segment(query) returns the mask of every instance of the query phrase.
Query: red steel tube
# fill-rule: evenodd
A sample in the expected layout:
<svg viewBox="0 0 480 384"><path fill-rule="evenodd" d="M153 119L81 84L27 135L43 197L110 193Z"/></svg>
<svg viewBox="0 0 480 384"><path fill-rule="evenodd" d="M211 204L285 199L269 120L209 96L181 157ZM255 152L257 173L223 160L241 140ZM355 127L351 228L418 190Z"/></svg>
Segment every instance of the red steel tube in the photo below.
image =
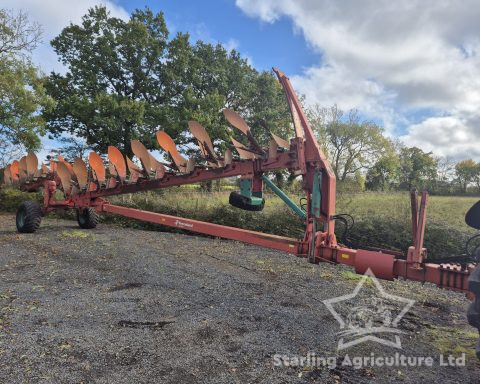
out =
<svg viewBox="0 0 480 384"><path fill-rule="evenodd" d="M105 203L102 207L102 211L121 215L127 217L190 231L224 238L243 242L283 251L294 254L298 254L301 242L296 239L247 230L195 220L130 208Z"/></svg>

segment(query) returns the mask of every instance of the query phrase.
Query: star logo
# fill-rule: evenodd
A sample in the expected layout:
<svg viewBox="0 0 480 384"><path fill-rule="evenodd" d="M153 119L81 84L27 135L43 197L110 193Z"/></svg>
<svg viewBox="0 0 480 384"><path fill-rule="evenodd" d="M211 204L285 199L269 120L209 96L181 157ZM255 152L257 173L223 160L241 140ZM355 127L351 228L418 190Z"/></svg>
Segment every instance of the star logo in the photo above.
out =
<svg viewBox="0 0 480 384"><path fill-rule="evenodd" d="M328 309L339 323L341 330L339 333L340 337L338 344L338 351L368 341L372 341L395 348L402 349L402 346L399 334L406 333L397 328L399 323L403 317L413 305L416 301L389 294L385 291L369 267L354 290L353 293L322 301ZM370 295L366 298L361 298L361 291L369 277L377 291L377 295ZM393 339L383 336L383 334L388 335L393 335Z"/></svg>

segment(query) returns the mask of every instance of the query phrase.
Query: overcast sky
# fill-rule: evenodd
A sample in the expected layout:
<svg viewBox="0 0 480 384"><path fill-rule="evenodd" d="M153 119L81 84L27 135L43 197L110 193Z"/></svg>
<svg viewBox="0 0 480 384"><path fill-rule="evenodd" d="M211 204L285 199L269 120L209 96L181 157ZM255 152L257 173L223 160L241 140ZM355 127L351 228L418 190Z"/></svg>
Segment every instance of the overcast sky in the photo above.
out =
<svg viewBox="0 0 480 384"><path fill-rule="evenodd" d="M480 1L418 0L399 1L365 0L213 0L115 1L79 0L2 0L2 8L26 10L32 19L42 24L44 29L44 44L35 51L34 60L46 72L63 70L48 42L70 22L78 23L88 8L96 4L105 4L115 16L126 18L133 9L147 5L156 11L163 9L170 31L190 31L193 40L198 39L221 43L230 48L237 48L257 69L267 69L273 66L281 67L291 78L297 91L306 95L308 104L318 103L325 107L335 104L344 109L357 108L365 117L380 123L390 135L401 138L409 147L415 145L437 154L457 159L470 158L480 160L480 147L477 140L480 135Z"/></svg>

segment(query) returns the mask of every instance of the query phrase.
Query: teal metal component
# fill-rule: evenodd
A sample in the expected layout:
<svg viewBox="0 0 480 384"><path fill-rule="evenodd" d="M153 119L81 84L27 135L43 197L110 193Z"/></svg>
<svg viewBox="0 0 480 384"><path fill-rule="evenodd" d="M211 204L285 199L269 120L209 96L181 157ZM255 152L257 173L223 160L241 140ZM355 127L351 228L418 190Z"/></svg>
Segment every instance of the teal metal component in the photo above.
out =
<svg viewBox="0 0 480 384"><path fill-rule="evenodd" d="M313 179L312 194L311 211L311 215L316 218L320 218L321 216L321 186L322 176L320 171L319 170L315 170Z"/></svg>
<svg viewBox="0 0 480 384"><path fill-rule="evenodd" d="M264 175L263 174L262 179L269 188L291 209L302 219L306 219L306 212L297 205L279 188L269 179Z"/></svg>
<svg viewBox="0 0 480 384"><path fill-rule="evenodd" d="M244 196L250 198L252 195L252 181L249 179L241 179L240 182L240 193Z"/></svg>
<svg viewBox="0 0 480 384"><path fill-rule="evenodd" d="M240 182L240 191L241 195L249 199L250 199L249 204L252 205L260 205L264 203L263 195L262 192L252 193L252 180L250 179L241 179Z"/></svg>

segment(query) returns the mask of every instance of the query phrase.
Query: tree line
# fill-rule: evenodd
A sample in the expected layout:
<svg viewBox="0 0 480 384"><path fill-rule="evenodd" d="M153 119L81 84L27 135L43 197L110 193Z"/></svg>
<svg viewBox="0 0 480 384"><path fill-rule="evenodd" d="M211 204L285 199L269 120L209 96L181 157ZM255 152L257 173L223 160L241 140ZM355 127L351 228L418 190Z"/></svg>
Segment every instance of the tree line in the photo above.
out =
<svg viewBox="0 0 480 384"><path fill-rule="evenodd" d="M162 12L155 14L149 9L135 10L126 21L111 16L105 7L99 6L90 9L79 24L71 24L50 42L66 72L44 75L31 64L28 55L39 43L40 26L24 21L25 15L2 10L0 21L0 55L2 40L15 39L28 41L24 46L9 48L6 57L0 56L2 62L14 61L7 73L13 77L25 64L32 75L32 80L18 75L15 84L32 93L0 100L0 122L3 128L0 138L3 144L19 145L24 150L38 150L40 145L38 135L46 134L63 142L65 148L73 155L86 149L92 149L105 154L109 145L115 145L128 156L132 156L130 141L137 138L150 149L156 149L155 131L162 129L168 133L188 152L194 151L187 127L188 120L196 120L204 125L220 150L224 151L234 132L230 131L222 113L223 108L232 108L245 116L259 142L267 145L270 131L288 137L289 112L280 86L270 71L256 71L236 50L228 50L220 44L212 44L199 41L191 43L189 34L180 32L171 37ZM0 79L1 92L13 92L8 81ZM21 20L25 25L19 30L18 25ZM22 119L18 119L18 113L23 114ZM240 136L239 141L246 140Z"/></svg>
<svg viewBox="0 0 480 384"><path fill-rule="evenodd" d="M30 55L41 40L41 26L29 21L25 13L0 10L0 161L4 166L21 152L40 149L39 136L47 134L60 141L65 156L72 158L92 149L104 154L109 145L115 145L128 156L132 156L130 141L139 138L149 149L156 149L155 132L160 129L167 131L188 155L198 155L186 128L188 120L196 120L203 124L221 151L226 150L233 134L220 112L225 108L232 108L245 116L255 137L264 145L268 143L270 131L286 138L292 134L290 115L280 86L271 72L255 70L237 50L228 50L220 44L211 44L200 41L192 42L187 32L170 35L162 12L154 13L148 8L133 11L128 21L112 17L104 6L90 8L79 24L70 24L50 43L65 68L65 73L43 74L31 61ZM480 165L471 159L456 164L415 147L409 147L389 138L378 124L361 119L357 111L344 112L335 106L326 108L316 105L306 109L318 139L331 163L340 183L356 185L361 189L382 190L426 188L439 193L454 193L480 189ZM278 173L277 181L291 182L294 178Z"/></svg>
<svg viewBox="0 0 480 384"><path fill-rule="evenodd" d="M362 120L356 110L352 110L345 113L335 105L327 108L316 105L307 109L310 121L317 137L331 163L337 178L341 183L348 183L362 190L390 191L395 190L427 189L431 192L441 194L476 193L480 192L480 164L471 159L455 162L451 159L437 156L432 152L426 152L416 147L409 147L397 140L392 139L385 135L384 129L374 122Z"/></svg>

